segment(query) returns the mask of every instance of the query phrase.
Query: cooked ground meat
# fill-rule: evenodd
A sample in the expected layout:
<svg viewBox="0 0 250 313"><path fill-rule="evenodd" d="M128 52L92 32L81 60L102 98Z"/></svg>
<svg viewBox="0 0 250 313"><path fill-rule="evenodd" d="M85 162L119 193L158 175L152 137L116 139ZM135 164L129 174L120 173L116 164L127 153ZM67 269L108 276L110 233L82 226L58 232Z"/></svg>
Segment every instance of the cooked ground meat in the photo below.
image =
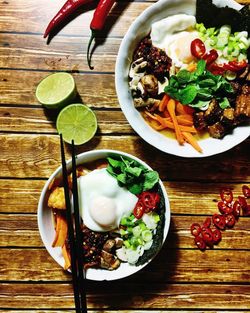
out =
<svg viewBox="0 0 250 313"><path fill-rule="evenodd" d="M134 54L133 60L138 60L136 59L143 58L148 63L147 68L147 73L155 75L155 77L161 81L163 81L164 77L168 76L168 74L171 64L171 59L166 55L165 51L156 47L152 46L152 42L150 38L146 36L139 44Z"/></svg>

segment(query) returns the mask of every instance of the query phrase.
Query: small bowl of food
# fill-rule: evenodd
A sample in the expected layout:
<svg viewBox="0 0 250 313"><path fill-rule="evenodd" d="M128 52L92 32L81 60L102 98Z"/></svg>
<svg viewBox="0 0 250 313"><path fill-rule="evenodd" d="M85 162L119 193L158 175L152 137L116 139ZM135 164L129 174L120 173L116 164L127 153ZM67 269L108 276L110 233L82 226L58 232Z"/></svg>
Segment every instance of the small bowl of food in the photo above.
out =
<svg viewBox="0 0 250 313"><path fill-rule="evenodd" d="M167 194L157 172L153 170L143 161L129 154L114 150L95 150L79 154L76 159L79 206L81 221L81 229L84 264L87 279L100 281L120 279L135 273L144 267L154 258L161 248L166 238L169 229L170 219L170 208ZM61 166L50 177L43 188L38 205L38 224L40 235L47 250L54 260L66 270L70 270L70 253L67 235L66 209ZM71 162L67 162L69 187L72 183Z"/></svg>
<svg viewBox="0 0 250 313"><path fill-rule="evenodd" d="M115 74L116 91L121 108L131 126L145 141L162 151L182 157L206 157L226 151L245 140L250 134L249 122L250 118L250 90L249 83L250 79L248 58L250 45L249 14L248 6L243 6L232 0L184 0L160 0L145 10L132 24L122 41L117 58Z"/></svg>

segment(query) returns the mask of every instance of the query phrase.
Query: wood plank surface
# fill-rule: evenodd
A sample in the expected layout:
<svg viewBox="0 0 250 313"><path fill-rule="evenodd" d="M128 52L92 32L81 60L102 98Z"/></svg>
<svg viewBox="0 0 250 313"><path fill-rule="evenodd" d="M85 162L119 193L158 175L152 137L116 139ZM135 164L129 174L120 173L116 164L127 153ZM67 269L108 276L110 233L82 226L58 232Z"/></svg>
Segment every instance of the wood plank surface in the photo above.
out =
<svg viewBox="0 0 250 313"><path fill-rule="evenodd" d="M136 136L125 136L101 136L97 136L83 146L79 146L77 153L88 151L94 149L109 149L116 146L116 149L136 155L157 170L163 180L204 181L204 182L229 180L234 181L249 181L250 170L249 165L249 139L229 151L206 159L206 163L202 158L198 159L183 158L177 157L160 152ZM7 136L0 134L0 144L1 148L0 161L0 177L9 177L30 178L35 177L39 178L49 177L54 170L59 166L60 162L59 136L31 134L10 134ZM67 156L69 159L69 152Z"/></svg>
<svg viewBox="0 0 250 313"><path fill-rule="evenodd" d="M157 1L145 0L118 0L107 20L105 28L98 36L92 60L95 70L89 70L86 60L86 49L90 34L89 26L96 3L80 10L58 33L49 43L41 37L48 23L66 0L2 0L0 4L0 313L60 313L75 312L71 276L60 267L48 254L40 237L37 221L37 207L41 191L47 179L60 164L59 141L55 125L57 112L45 110L35 97L36 86L43 78L53 72L64 71L72 73L76 82L78 93L76 101L85 103L94 110L98 120L98 129L96 135L90 142L77 148L78 153L94 149L113 148L136 155L158 171L168 194L171 208L171 223L168 237L161 251L151 263L138 273L124 279L110 282L87 281L88 312L97 313L167 313L187 312L205 313L231 313L250 312L250 217L240 217L234 228L223 231L221 244L202 252L197 249L190 233L190 225L194 222L202 223L206 217L218 212L219 189L226 186L232 189L236 198L240 195L243 184L250 184L250 138L227 152L207 158L196 159L180 158L159 151L137 136L127 121L120 108L115 89L115 63L120 44L128 28L140 13ZM70 157L69 146L65 154ZM240 0L246 5L250 0Z"/></svg>
<svg viewBox="0 0 250 313"><path fill-rule="evenodd" d="M15 247L29 248L45 247L41 240L38 228L36 215L24 214L0 214L0 248ZM173 210L171 211L172 215L171 220L170 231L165 246L166 248L177 249L177 248L184 249L195 249L196 247L193 242L193 238L190 233L190 227L193 222L198 222L202 224L206 216L187 215L177 215L172 212L176 208L172 205ZM239 250L245 250L249 249L250 231L250 220L242 216L233 228L223 231L223 239L218 246L214 246L214 250L219 249L226 249L230 250L234 249ZM197 253L197 257L199 258L201 254ZM217 212L215 208L213 213ZM189 214L193 213L191 210Z"/></svg>
<svg viewBox="0 0 250 313"><path fill-rule="evenodd" d="M249 286L245 285L209 284L167 284L163 283L158 285L130 283L122 282L103 282L103 284L90 282L88 285L88 297L87 295L88 308L103 309L111 309L116 311L120 309L124 310L129 306L131 310L142 308L146 311L153 308L157 310L162 308L181 309L196 309L231 310L235 308L236 310L248 310L250 303ZM24 284L20 283L10 284L3 283L0 292L0 307L9 309L13 307L21 309L30 309L38 307L44 309L54 306L60 309L66 309L73 308L72 285L65 283L41 284Z"/></svg>

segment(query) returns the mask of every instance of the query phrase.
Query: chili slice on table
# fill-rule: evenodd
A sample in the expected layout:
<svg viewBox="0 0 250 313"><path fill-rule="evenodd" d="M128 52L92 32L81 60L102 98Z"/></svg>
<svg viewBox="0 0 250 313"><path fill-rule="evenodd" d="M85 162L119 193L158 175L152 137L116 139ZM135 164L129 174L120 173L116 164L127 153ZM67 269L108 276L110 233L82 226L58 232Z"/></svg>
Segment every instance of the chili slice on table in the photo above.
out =
<svg viewBox="0 0 250 313"><path fill-rule="evenodd" d="M197 247L202 251L206 249L206 244L202 237L200 236L196 236L194 239L194 241Z"/></svg>
<svg viewBox="0 0 250 313"><path fill-rule="evenodd" d="M207 217L204 222L203 225L203 227L210 227L211 223L211 218L209 217Z"/></svg>
<svg viewBox="0 0 250 313"><path fill-rule="evenodd" d="M213 245L213 235L211 229L208 227L202 227L201 233L202 235L202 237L206 244L210 246Z"/></svg>
<svg viewBox="0 0 250 313"><path fill-rule="evenodd" d="M231 189L229 188L223 188L220 190L220 194L221 200L225 202L226 203L231 203L233 199L233 194Z"/></svg>
<svg viewBox="0 0 250 313"><path fill-rule="evenodd" d="M215 244L216 244L220 242L222 235L221 237L221 232L220 230L216 228L216 230L215 228L212 232L214 245Z"/></svg>
<svg viewBox="0 0 250 313"><path fill-rule="evenodd" d="M230 228L234 226L235 224L235 216L231 213L223 215L225 216L225 220L226 226Z"/></svg>
<svg viewBox="0 0 250 313"><path fill-rule="evenodd" d="M193 223L191 226L190 231L191 229L191 234L194 236L198 236L201 232L201 227L199 223Z"/></svg>
<svg viewBox="0 0 250 313"><path fill-rule="evenodd" d="M242 187L242 191L243 195L247 198L250 198L250 189L247 185L243 185Z"/></svg>
<svg viewBox="0 0 250 313"><path fill-rule="evenodd" d="M219 201L217 204L218 208L220 212L220 213L224 214L227 213L231 213L233 212L233 208L231 203L226 203L223 201Z"/></svg>
<svg viewBox="0 0 250 313"><path fill-rule="evenodd" d="M221 230L224 230L226 225L225 217L222 215L218 214L214 214L212 217L213 223L215 226L216 227Z"/></svg>
<svg viewBox="0 0 250 313"><path fill-rule="evenodd" d="M236 200L233 205L233 213L236 218L238 218L240 216L241 208L242 208L240 202L237 200Z"/></svg>

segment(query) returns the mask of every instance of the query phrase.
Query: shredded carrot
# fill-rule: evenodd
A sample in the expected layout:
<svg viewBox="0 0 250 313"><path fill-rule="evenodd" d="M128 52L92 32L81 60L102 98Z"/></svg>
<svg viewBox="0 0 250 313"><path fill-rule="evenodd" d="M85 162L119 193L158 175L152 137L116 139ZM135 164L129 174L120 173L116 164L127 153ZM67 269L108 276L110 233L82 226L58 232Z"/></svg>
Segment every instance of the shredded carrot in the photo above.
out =
<svg viewBox="0 0 250 313"><path fill-rule="evenodd" d="M158 131L160 131L166 128L166 126L161 124L159 121L156 123L155 120L148 120L148 122L152 128L153 128Z"/></svg>
<svg viewBox="0 0 250 313"><path fill-rule="evenodd" d="M177 140L181 145L184 144L184 139L182 134L176 117L175 108L175 101L172 99L170 99L167 104L167 108L171 118L174 125L174 128Z"/></svg>
<svg viewBox="0 0 250 313"><path fill-rule="evenodd" d="M175 128L173 122L168 119L170 118L164 118L159 115L155 114L155 116L160 124L166 128L172 129L174 130ZM180 130L185 132L196 133L197 133L197 131L194 127L188 126L179 125Z"/></svg>
<svg viewBox="0 0 250 313"><path fill-rule="evenodd" d="M59 214L57 214L56 217L56 232L54 240L52 244L52 247L62 247L64 244L67 237L68 230L66 218Z"/></svg>
<svg viewBox="0 0 250 313"><path fill-rule="evenodd" d="M194 109L186 105L184 105L179 102L177 102L176 105L176 113L181 114L187 114L192 115L194 113Z"/></svg>
<svg viewBox="0 0 250 313"><path fill-rule="evenodd" d="M186 141L193 146L193 148L197 150L197 151L201 153L202 151L202 150L198 143L192 134L188 132L182 132L183 135Z"/></svg>
<svg viewBox="0 0 250 313"><path fill-rule="evenodd" d="M161 112L165 111L165 110L167 106L167 104L170 98L167 94L164 94L164 95L161 101L160 102L159 107L159 111Z"/></svg>
<svg viewBox="0 0 250 313"><path fill-rule="evenodd" d="M190 120L190 117L189 119L190 115L177 115L176 117L179 124L180 125L193 126L193 122L192 115Z"/></svg>
<svg viewBox="0 0 250 313"><path fill-rule="evenodd" d="M71 265L70 257L66 248L66 247L65 243L62 247L62 254L65 262L64 265L64 269L67 270Z"/></svg>
<svg viewBox="0 0 250 313"><path fill-rule="evenodd" d="M145 111L145 114L152 119L157 121L157 119L154 115L147 111Z"/></svg>

